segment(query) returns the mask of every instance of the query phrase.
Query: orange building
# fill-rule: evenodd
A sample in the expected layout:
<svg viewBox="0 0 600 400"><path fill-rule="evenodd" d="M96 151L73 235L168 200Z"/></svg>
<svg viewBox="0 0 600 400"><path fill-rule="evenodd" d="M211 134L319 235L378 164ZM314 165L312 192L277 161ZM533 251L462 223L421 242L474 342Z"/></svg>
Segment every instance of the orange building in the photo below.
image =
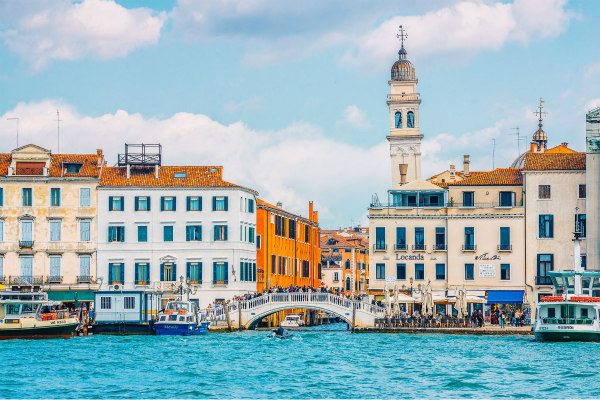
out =
<svg viewBox="0 0 600 400"><path fill-rule="evenodd" d="M283 209L280 204L276 206L257 198L257 288L258 292L274 287L304 286L317 288L321 286L320 273L320 263L321 257L319 236L318 213L313 207L313 203L309 201L308 218L293 214Z"/></svg>
<svg viewBox="0 0 600 400"><path fill-rule="evenodd" d="M368 285L369 248L368 229L366 228L357 227L348 229L336 230L325 230L321 232L322 268L323 281L326 286L339 289L347 294L357 294L366 293Z"/></svg>

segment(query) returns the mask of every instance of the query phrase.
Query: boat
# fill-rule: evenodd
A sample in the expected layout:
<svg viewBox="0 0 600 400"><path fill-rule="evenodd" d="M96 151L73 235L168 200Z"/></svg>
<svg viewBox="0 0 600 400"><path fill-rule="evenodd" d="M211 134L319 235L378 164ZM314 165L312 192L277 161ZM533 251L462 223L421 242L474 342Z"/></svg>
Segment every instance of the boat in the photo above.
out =
<svg viewBox="0 0 600 400"><path fill-rule="evenodd" d="M69 338L74 336L80 324L78 319L70 315L69 310L64 307L62 302L48 301L46 296L42 293L24 295L23 293L15 293L1 292L0 297L0 339L33 338Z"/></svg>
<svg viewBox="0 0 600 400"><path fill-rule="evenodd" d="M271 336L280 339L288 339L292 337L292 333L280 326L280 327L277 328L272 330Z"/></svg>
<svg viewBox="0 0 600 400"><path fill-rule="evenodd" d="M159 312L157 320L154 325L155 335L176 335L183 336L208 334L209 322L205 320L194 302L178 300L168 302L164 309Z"/></svg>
<svg viewBox="0 0 600 400"><path fill-rule="evenodd" d="M543 296L537 306L536 320L534 326L534 334L537 341L600 341L600 271L586 271L581 267L580 244L580 234L576 228L574 243L574 270L548 272L554 285L554 294L550 296Z"/></svg>
<svg viewBox="0 0 600 400"><path fill-rule="evenodd" d="M283 321L281 321L280 326L281 327L290 329L303 327L305 325L304 320L303 320L301 315L294 314L290 314L285 317Z"/></svg>

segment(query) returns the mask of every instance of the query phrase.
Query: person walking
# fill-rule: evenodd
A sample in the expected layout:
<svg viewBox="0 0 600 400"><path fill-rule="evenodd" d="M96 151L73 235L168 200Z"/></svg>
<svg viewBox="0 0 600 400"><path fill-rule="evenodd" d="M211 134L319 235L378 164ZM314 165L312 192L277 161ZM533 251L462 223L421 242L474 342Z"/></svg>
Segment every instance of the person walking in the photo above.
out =
<svg viewBox="0 0 600 400"><path fill-rule="evenodd" d="M504 311L502 311L499 317L499 324L501 329L504 329L505 327L505 321L506 317Z"/></svg>

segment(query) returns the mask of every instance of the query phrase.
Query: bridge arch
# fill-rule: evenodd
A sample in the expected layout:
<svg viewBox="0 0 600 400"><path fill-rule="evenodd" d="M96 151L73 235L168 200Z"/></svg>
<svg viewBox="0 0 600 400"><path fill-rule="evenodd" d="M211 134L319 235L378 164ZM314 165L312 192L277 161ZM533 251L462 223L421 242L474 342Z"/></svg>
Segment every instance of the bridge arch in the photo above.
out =
<svg viewBox="0 0 600 400"><path fill-rule="evenodd" d="M310 304L300 305L296 304L292 305L286 305L282 304L275 307L263 311L251 316L249 320L244 324L246 329L254 329L259 321L268 316L281 311L297 309L301 309L323 311L334 315L342 319L350 328L352 325L352 313L347 313L350 315L343 315L338 311L332 309L326 305Z"/></svg>

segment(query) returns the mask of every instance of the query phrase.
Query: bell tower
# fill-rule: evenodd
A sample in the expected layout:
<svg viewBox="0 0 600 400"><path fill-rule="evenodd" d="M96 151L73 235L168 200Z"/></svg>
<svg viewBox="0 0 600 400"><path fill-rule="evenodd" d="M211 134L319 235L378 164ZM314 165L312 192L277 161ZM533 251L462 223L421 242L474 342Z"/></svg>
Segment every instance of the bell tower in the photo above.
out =
<svg viewBox="0 0 600 400"><path fill-rule="evenodd" d="M417 88L417 80L414 66L407 58L407 53L404 47L404 41L408 35L400 24L398 36L402 45L398 53L400 58L391 67L391 78L389 82L390 92L387 97L387 103L389 110L389 117L390 129L387 138L390 144L390 151L392 174L392 188L397 189L406 183L421 178L421 143L423 136L420 132L419 123L419 107L421 100Z"/></svg>

